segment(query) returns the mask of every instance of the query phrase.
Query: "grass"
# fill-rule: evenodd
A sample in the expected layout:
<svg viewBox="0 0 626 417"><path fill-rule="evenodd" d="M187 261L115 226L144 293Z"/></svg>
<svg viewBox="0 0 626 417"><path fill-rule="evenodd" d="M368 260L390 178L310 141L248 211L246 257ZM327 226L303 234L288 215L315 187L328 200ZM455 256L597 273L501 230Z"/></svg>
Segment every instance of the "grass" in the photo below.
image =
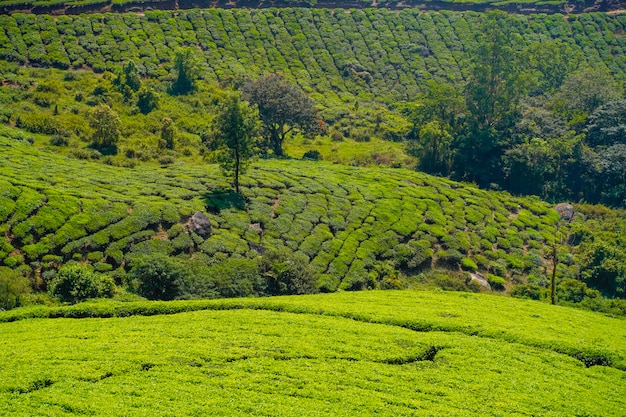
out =
<svg viewBox="0 0 626 417"><path fill-rule="evenodd" d="M168 315L73 319L34 319L1 324L0 411L3 415L199 415L437 415L545 415L556 416L589 415L619 416L624 408L624 360L624 320L535 302L483 295L417 291L378 291L362 293L341 293L311 296L193 302L143 303L144 307L193 305L209 309ZM586 366L571 355L573 351L589 353L600 350L613 360L612 366ZM110 302L100 307L110 312L127 304ZM89 310L88 304L71 308Z"/></svg>
<svg viewBox="0 0 626 417"><path fill-rule="evenodd" d="M360 142L350 139L344 139L340 141L334 141L329 137L319 137L314 140L309 140L301 137L297 137L292 140L285 143L285 150L286 154L296 158L301 157L307 152L312 150L320 153L322 160L335 163L347 165L368 166L380 165L385 166L400 166L407 167L415 165L415 161L404 152L404 143L386 141L378 138L373 138L365 142Z"/></svg>

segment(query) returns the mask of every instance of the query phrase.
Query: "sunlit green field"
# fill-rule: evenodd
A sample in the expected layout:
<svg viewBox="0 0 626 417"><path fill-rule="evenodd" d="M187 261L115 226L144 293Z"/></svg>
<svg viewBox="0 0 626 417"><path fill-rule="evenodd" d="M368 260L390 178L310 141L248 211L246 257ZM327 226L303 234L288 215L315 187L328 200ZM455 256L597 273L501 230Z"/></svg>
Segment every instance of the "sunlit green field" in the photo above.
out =
<svg viewBox="0 0 626 417"><path fill-rule="evenodd" d="M373 291L310 296L172 303L143 303L144 313L153 308L203 309L167 315L72 319L28 319L0 324L0 415L47 416L80 415L124 416L238 415L289 416L367 415L584 416L622 416L626 405L626 328L624 320L530 301L473 294L415 291ZM141 305L111 303L73 307L104 315L116 315ZM579 358L602 355L608 366L586 366ZM7 319L9 312L0 314L0 320Z"/></svg>

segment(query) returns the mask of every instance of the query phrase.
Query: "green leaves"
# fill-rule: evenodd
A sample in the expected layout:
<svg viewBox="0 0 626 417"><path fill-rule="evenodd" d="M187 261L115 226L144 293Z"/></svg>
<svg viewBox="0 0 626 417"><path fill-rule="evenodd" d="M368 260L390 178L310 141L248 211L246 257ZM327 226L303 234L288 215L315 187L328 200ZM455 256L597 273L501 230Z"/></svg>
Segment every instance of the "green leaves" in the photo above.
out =
<svg viewBox="0 0 626 417"><path fill-rule="evenodd" d="M376 291L368 292L205 301L145 302L93 302L60 308L39 307L21 311L26 316L49 312L51 317L72 317L76 319L33 319L0 324L0 362L0 414L56 414L107 416L167 414L175 407L176 415L283 416L352 415L408 416L428 413L450 416L521 415L620 415L623 409L623 371L614 368L624 367L623 320L532 301L480 295L422 291ZM0 312L2 318L20 311Z"/></svg>
<svg viewBox="0 0 626 417"><path fill-rule="evenodd" d="M216 117L213 122L213 131L214 143L211 145L217 147L217 160L226 174L234 177L235 192L239 193L239 175L245 173L248 161L255 153L257 149L257 137L260 127L258 108L251 108L247 102L242 102L238 94L231 94L223 99L221 106Z"/></svg>

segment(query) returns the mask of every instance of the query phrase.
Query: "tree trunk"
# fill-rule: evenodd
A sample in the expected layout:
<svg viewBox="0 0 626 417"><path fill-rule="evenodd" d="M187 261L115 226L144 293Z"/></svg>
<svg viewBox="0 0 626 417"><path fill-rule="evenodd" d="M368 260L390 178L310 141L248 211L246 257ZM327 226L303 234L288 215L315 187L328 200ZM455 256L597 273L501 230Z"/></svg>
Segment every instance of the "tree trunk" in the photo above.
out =
<svg viewBox="0 0 626 417"><path fill-rule="evenodd" d="M558 263L557 254L556 236L555 235L555 240L553 248L553 269L551 279L551 304L554 305L556 304L556 297L555 293L556 281L556 275Z"/></svg>
<svg viewBox="0 0 626 417"><path fill-rule="evenodd" d="M237 143L235 147L235 176L234 180L235 190L238 195L239 193L239 182L240 160L240 154L239 143Z"/></svg>

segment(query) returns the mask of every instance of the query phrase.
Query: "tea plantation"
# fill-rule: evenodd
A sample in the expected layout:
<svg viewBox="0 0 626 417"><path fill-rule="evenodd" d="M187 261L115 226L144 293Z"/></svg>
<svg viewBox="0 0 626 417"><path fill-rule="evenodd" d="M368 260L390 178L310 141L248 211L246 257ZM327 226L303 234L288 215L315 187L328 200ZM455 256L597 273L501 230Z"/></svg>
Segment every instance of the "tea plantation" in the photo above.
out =
<svg viewBox="0 0 626 417"><path fill-rule="evenodd" d="M55 309L40 307L39 312L94 317L79 319L32 319L0 324L0 414L8 416L29 415L68 416L75 415L120 416L263 415L284 416L343 415L556 416L621 416L626 405L626 349L624 320L538 302L477 294L416 291L372 291L257 299L124 303L91 303ZM0 321L16 318L17 311L0 313ZM129 314L148 314L152 316L123 317Z"/></svg>
<svg viewBox="0 0 626 417"><path fill-rule="evenodd" d="M355 168L322 162L261 160L242 179L242 196L231 193L229 182L215 165L140 166L131 169L66 158L35 148L19 140L20 131L5 130L19 138L0 138L2 156L0 260L7 266L21 270L32 277L36 285L44 289L60 265L72 261L92 264L96 270L120 276L133 256L155 253L200 261L234 270L272 249L290 253L310 265L321 291L403 287L396 269L414 273L437 266L445 269L488 272L495 276L521 280L528 274L546 278L558 216L548 204L532 198L515 198L505 193L497 193L407 170ZM212 235L203 237L189 231L185 224L195 211L204 211L212 224ZM234 290L233 295L250 295L246 290ZM215 270L207 275L225 275ZM564 256L570 249L563 245Z"/></svg>
<svg viewBox="0 0 626 417"><path fill-rule="evenodd" d="M61 69L88 67L97 72L118 70L125 62L133 61L138 64L142 73L150 77L163 78L167 76L174 51L182 46L191 46L202 51L202 77L211 82L226 82L244 76L257 76L270 72L279 72L306 89L315 101L335 110L331 113L335 118L343 115L339 108L370 101L384 102L392 106L400 100L413 100L416 94L425 91L428 79L461 84L469 77L471 56L486 17L485 13L444 11L426 12L416 9L405 9L398 12L376 9L356 10L289 8L280 10L216 9L177 11L147 11L143 14L131 13L100 13L58 17L29 14L0 15L0 59L31 65L53 66ZM515 45L521 49L536 42L558 40L578 54L585 66L608 70L622 80L626 69L625 38L626 14L587 13L578 15L512 15Z"/></svg>

